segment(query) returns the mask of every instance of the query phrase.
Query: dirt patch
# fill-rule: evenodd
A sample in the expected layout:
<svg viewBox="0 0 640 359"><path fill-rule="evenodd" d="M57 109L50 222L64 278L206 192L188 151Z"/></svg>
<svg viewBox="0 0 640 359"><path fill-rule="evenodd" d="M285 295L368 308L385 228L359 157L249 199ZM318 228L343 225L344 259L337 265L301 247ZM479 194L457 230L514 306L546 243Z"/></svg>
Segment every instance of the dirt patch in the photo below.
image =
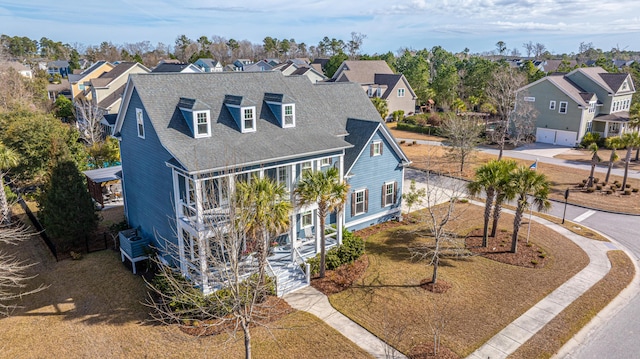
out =
<svg viewBox="0 0 640 359"><path fill-rule="evenodd" d="M224 333L233 333L236 329L241 330L240 326L236 324L236 320L231 316L215 320L203 321L193 320L180 326L180 330L185 333L194 336L209 336ZM281 319L294 311L284 299L272 296L269 296L263 303L255 305L255 317L260 319L260 327ZM257 324L252 324L251 327L257 327Z"/></svg>
<svg viewBox="0 0 640 359"><path fill-rule="evenodd" d="M526 236L518 235L517 253L510 253L512 238L512 232L507 230L498 230L495 237L488 237L487 247L482 247L483 229L475 229L466 237L466 247L473 253L498 262L528 268L543 268L548 262L548 254L546 250L532 241L527 242ZM526 232L526 222L522 227Z"/></svg>
<svg viewBox="0 0 640 359"><path fill-rule="evenodd" d="M434 285L432 281L427 279L426 279L422 281L421 280L420 287L431 292L441 294L439 293L444 293L448 291L452 286L451 284L443 280L438 280Z"/></svg>
<svg viewBox="0 0 640 359"><path fill-rule="evenodd" d="M327 295L338 293L348 288L364 274L368 266L368 259L366 254L352 263L346 264L341 266L335 270L330 270L326 272L324 278L313 278L311 284L315 288Z"/></svg>

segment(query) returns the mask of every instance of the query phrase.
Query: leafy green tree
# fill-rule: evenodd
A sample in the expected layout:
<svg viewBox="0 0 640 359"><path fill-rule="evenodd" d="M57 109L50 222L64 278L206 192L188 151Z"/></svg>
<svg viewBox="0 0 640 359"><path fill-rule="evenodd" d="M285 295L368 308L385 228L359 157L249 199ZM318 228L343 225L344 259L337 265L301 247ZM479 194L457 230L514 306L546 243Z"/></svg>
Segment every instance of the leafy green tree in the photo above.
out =
<svg viewBox="0 0 640 359"><path fill-rule="evenodd" d="M459 78L457 66L457 58L451 53L436 45L431 51L431 77L430 88L435 92L434 101L441 107L448 109L456 97Z"/></svg>
<svg viewBox="0 0 640 359"><path fill-rule="evenodd" d="M426 194L426 189L422 188L418 189L416 186L416 180L411 180L410 186L408 192L402 194L402 197L407 206L407 215L410 215L412 207L422 201Z"/></svg>
<svg viewBox="0 0 640 359"><path fill-rule="evenodd" d="M526 73L527 77L527 82L530 83L534 82L544 77L545 77L545 73L540 70L535 66L531 60L527 60L523 65L523 71Z"/></svg>
<svg viewBox="0 0 640 359"><path fill-rule="evenodd" d="M344 61L348 60L348 56L342 52L338 52L338 53L330 57L327 63L324 68L325 75L330 78L333 77L333 76L340 66Z"/></svg>
<svg viewBox="0 0 640 359"><path fill-rule="evenodd" d="M535 205L538 211L546 211L551 207L551 203L548 199L550 188L550 184L545 175L537 172L525 166L519 166L512 175L512 184L517 197L517 205L514 219L511 250L512 254L517 252L517 243L518 235L524 213L531 205ZM527 201L530 195L534 199L532 204Z"/></svg>
<svg viewBox="0 0 640 359"><path fill-rule="evenodd" d="M471 58L465 59L457 65L460 76L460 83L458 96L473 106L481 104L486 101L485 89L492 77L492 72L498 64L497 63L478 56L472 56Z"/></svg>
<svg viewBox="0 0 640 359"><path fill-rule="evenodd" d="M274 38L268 36L263 39L263 47L265 52L269 55L274 56L275 54L278 50L278 39Z"/></svg>
<svg viewBox="0 0 640 359"><path fill-rule="evenodd" d="M105 166L105 162L108 165L113 165L113 163L120 161L120 154L118 141L112 137L108 137L102 142L97 142L87 149L90 156L89 162L96 168L101 168Z"/></svg>
<svg viewBox="0 0 640 359"><path fill-rule="evenodd" d="M260 178L254 175L249 181L236 183L236 195L237 207L244 209L241 214L242 222L247 224L248 237L255 243L259 269L259 283L264 282L270 239L286 230L290 224L290 215L292 208L291 202L287 200L287 192L285 187L268 177Z"/></svg>
<svg viewBox="0 0 640 359"><path fill-rule="evenodd" d="M387 101L381 98L377 97L372 97L371 100L375 107L378 112L383 120L387 120L386 119L388 115L388 105Z"/></svg>
<svg viewBox="0 0 640 359"><path fill-rule="evenodd" d="M11 213L5 190L4 177L9 169L18 165L19 161L19 156L17 153L0 142L0 220L0 225L7 225L11 223Z"/></svg>
<svg viewBox="0 0 640 359"><path fill-rule="evenodd" d="M613 165L615 161L619 160L619 157L616 151L624 146L622 139L619 137L610 137L605 140L605 147L611 150L611 152L609 160L607 173L604 182L607 183L609 182L610 175Z"/></svg>
<svg viewBox="0 0 640 359"><path fill-rule="evenodd" d="M401 56L397 60L395 65L398 72L402 73L410 84L418 99L418 103L423 104L425 103L435 95L429 86L430 70L428 60L429 56L429 52L425 50L419 51L414 54L408 50L405 50Z"/></svg>
<svg viewBox="0 0 640 359"><path fill-rule="evenodd" d="M509 181L510 172L516 168L516 163L512 160L498 161L492 160L477 169L476 170L474 180L468 184L469 193L474 196L480 194L483 190L486 195L483 230L483 239L482 246L486 247L487 243L489 224L491 216L491 212L496 194L496 190L504 183Z"/></svg>
<svg viewBox="0 0 640 359"><path fill-rule="evenodd" d="M39 200L40 216L47 233L58 241L62 248L66 250L77 246L93 231L97 228L98 218L93 201L88 191L83 174L78 169L74 161L62 159L52 169L49 179Z"/></svg>
<svg viewBox="0 0 640 359"><path fill-rule="evenodd" d="M74 110L72 102L67 97L62 95L58 95L54 104L55 115L59 118L66 122L70 121L74 119Z"/></svg>
<svg viewBox="0 0 640 359"><path fill-rule="evenodd" d="M516 195L515 189L512 185L512 173L517 167L515 160L497 160L504 163L500 166L505 166L501 169L507 174L499 177L499 180L495 182L494 186L495 188L495 200L493 210L493 220L490 237L496 237L498 226L502 211L503 204L507 201L510 201L514 199Z"/></svg>
<svg viewBox="0 0 640 359"><path fill-rule="evenodd" d="M320 270L319 274L320 278L324 278L326 266L326 238L325 236L326 218L331 212L342 209L346 201L349 189L349 185L340 180L340 174L337 168L332 167L326 171L305 171L295 190L296 199L298 206L305 206L313 204L318 204L317 217L320 223L320 245L321 249L320 262Z"/></svg>

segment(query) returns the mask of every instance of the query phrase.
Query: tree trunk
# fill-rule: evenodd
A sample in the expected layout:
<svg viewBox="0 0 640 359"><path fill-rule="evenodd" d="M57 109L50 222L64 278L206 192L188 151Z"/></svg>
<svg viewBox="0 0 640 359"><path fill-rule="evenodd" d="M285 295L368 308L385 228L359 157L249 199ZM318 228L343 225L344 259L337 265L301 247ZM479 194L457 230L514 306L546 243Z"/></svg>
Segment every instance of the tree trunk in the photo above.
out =
<svg viewBox="0 0 640 359"><path fill-rule="evenodd" d="M320 225L321 248L320 257L320 267L319 274L320 278L324 278L326 269L326 253L325 224L326 214L319 209Z"/></svg>
<svg viewBox="0 0 640 359"><path fill-rule="evenodd" d="M482 247L487 247L488 243L487 236L488 238L488 229L489 223L491 216L491 211L493 203L492 203L495 196L495 190L491 187L486 188L486 200L484 216L484 223L483 234Z"/></svg>
<svg viewBox="0 0 640 359"><path fill-rule="evenodd" d="M436 257L434 258L433 267L432 281L432 286L436 286L435 285L437 281L437 278L439 266L439 259L436 253Z"/></svg>
<svg viewBox="0 0 640 359"><path fill-rule="evenodd" d="M524 211L526 208L522 205L518 204L517 210L514 219L514 223L512 239L511 253L517 253L517 244L518 234L522 219Z"/></svg>
<svg viewBox="0 0 640 359"><path fill-rule="evenodd" d="M497 160L498 161L500 161L502 157L504 148L504 142L503 140L500 144L498 157Z"/></svg>
<svg viewBox="0 0 640 359"><path fill-rule="evenodd" d="M627 153L625 159L625 167L622 185L622 190L623 192L626 188L626 184L628 176L628 171L630 163L632 151L632 147L627 148Z"/></svg>
<svg viewBox="0 0 640 359"><path fill-rule="evenodd" d="M636 162L639 161L640 157L640 147L638 147L637 149L636 147L636 151L635 160Z"/></svg>
<svg viewBox="0 0 640 359"><path fill-rule="evenodd" d="M243 321L242 325L244 334L245 358L247 359L251 359L252 356L251 351L251 336L249 327L249 323L244 323Z"/></svg>
<svg viewBox="0 0 640 359"><path fill-rule="evenodd" d="M499 194L497 194L495 203L493 211L493 221L491 233L491 237L495 237L497 232L498 224L500 218L502 206L503 199L504 199L503 195Z"/></svg>
<svg viewBox="0 0 640 359"><path fill-rule="evenodd" d="M607 183L609 182L610 174L612 169L614 156L615 154L615 150L612 149L611 155L609 161L607 174L606 174L604 182Z"/></svg>
<svg viewBox="0 0 640 359"><path fill-rule="evenodd" d="M588 189L589 188L593 187L594 171L596 166L596 164L592 162L591 167L591 169L587 185Z"/></svg>
<svg viewBox="0 0 640 359"><path fill-rule="evenodd" d="M265 272L269 245L268 240L268 234L265 230L261 236L262 238L258 240L257 246L258 246L257 250L258 264L258 284L263 285L265 281Z"/></svg>
<svg viewBox="0 0 640 359"><path fill-rule="evenodd" d="M8 203L4 187L4 181L3 176L4 174L0 172L0 224L7 225L11 223L11 212Z"/></svg>

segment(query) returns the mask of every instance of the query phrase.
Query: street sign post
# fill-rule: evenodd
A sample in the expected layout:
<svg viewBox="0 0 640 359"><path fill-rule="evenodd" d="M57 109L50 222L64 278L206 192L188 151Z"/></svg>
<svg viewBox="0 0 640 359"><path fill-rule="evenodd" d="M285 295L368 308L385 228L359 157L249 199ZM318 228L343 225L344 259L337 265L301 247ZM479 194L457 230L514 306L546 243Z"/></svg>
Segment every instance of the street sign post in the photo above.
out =
<svg viewBox="0 0 640 359"><path fill-rule="evenodd" d="M567 201L569 196L569 189L568 187L565 191L564 195L565 203L563 215L562 222L563 225L565 222L565 218L567 205Z"/></svg>

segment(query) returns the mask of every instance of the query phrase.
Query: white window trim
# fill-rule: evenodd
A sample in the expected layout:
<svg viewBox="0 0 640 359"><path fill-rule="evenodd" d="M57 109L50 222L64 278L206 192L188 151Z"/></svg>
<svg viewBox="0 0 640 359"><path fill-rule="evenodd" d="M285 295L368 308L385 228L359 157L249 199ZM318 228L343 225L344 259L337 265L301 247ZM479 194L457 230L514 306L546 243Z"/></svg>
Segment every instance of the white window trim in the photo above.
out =
<svg viewBox="0 0 640 359"><path fill-rule="evenodd" d="M301 171L301 175L306 171L313 171L313 161L304 161L306 162L302 162L300 166ZM306 166L308 163L308 167Z"/></svg>
<svg viewBox="0 0 640 359"><path fill-rule="evenodd" d="M381 151L382 145L382 141L373 141L372 144L373 147L372 154L373 157L382 155L382 149ZM376 145L378 149L377 153L376 151Z"/></svg>
<svg viewBox="0 0 640 359"><path fill-rule="evenodd" d="M252 106L248 107L241 107L240 115L241 117L241 131L242 133L255 132L256 130L256 108L255 106ZM252 110L252 122L253 126L250 128L246 128L245 125L245 110Z"/></svg>
<svg viewBox="0 0 640 359"><path fill-rule="evenodd" d="M384 197L385 195L385 206L383 207L388 207L394 205L395 190L395 183L393 182L385 182L384 186L385 190ZM386 197L390 195L391 195L391 201L388 201ZM391 186L391 190L392 190L391 194L388 193L389 186Z"/></svg>
<svg viewBox="0 0 640 359"><path fill-rule="evenodd" d="M397 97L404 97L405 95L405 88L398 88L397 93Z"/></svg>
<svg viewBox="0 0 640 359"><path fill-rule="evenodd" d="M560 101L559 104L558 108L558 112L561 114L566 114L568 111L568 102L564 101ZM564 105L564 112L562 111L563 107L563 103Z"/></svg>
<svg viewBox="0 0 640 359"><path fill-rule="evenodd" d="M332 163L332 159L329 157L325 158L322 158L320 162L322 168L323 167L330 166Z"/></svg>
<svg viewBox="0 0 640 359"><path fill-rule="evenodd" d="M194 130L194 137L197 138L201 138L210 137L211 135L211 124L210 111L195 111L197 112L193 112ZM198 115L204 113L206 117L206 126L207 128L206 133L199 133L198 128L199 127L198 120Z"/></svg>
<svg viewBox="0 0 640 359"><path fill-rule="evenodd" d="M312 209L308 211L300 213L300 229L304 229L306 228L313 227L314 223L314 218ZM310 223L305 225L304 222L304 217L305 217L308 216L310 217Z"/></svg>
<svg viewBox="0 0 640 359"><path fill-rule="evenodd" d="M355 190L355 200L353 204L355 208L354 209L354 216L362 215L363 214L367 213L365 209L366 195L366 189ZM358 205L357 199L359 193L362 193L362 203L361 201L362 207L362 211L360 212L357 211Z"/></svg>
<svg viewBox="0 0 640 359"><path fill-rule="evenodd" d="M137 133L139 138L145 139L145 134L144 117L143 110L139 108L136 108L136 120L137 124L136 125ZM142 131L139 130L142 129Z"/></svg>
<svg viewBox="0 0 640 359"><path fill-rule="evenodd" d="M295 113L295 104L283 104L282 107L282 127L285 128L290 128L295 127L296 118ZM286 119L286 115L285 115L287 106L292 108L292 115L293 120L291 124L287 124L285 120Z"/></svg>
<svg viewBox="0 0 640 359"><path fill-rule="evenodd" d="M556 108L556 102L555 100L551 100L549 105L549 109L551 110L555 110Z"/></svg>

